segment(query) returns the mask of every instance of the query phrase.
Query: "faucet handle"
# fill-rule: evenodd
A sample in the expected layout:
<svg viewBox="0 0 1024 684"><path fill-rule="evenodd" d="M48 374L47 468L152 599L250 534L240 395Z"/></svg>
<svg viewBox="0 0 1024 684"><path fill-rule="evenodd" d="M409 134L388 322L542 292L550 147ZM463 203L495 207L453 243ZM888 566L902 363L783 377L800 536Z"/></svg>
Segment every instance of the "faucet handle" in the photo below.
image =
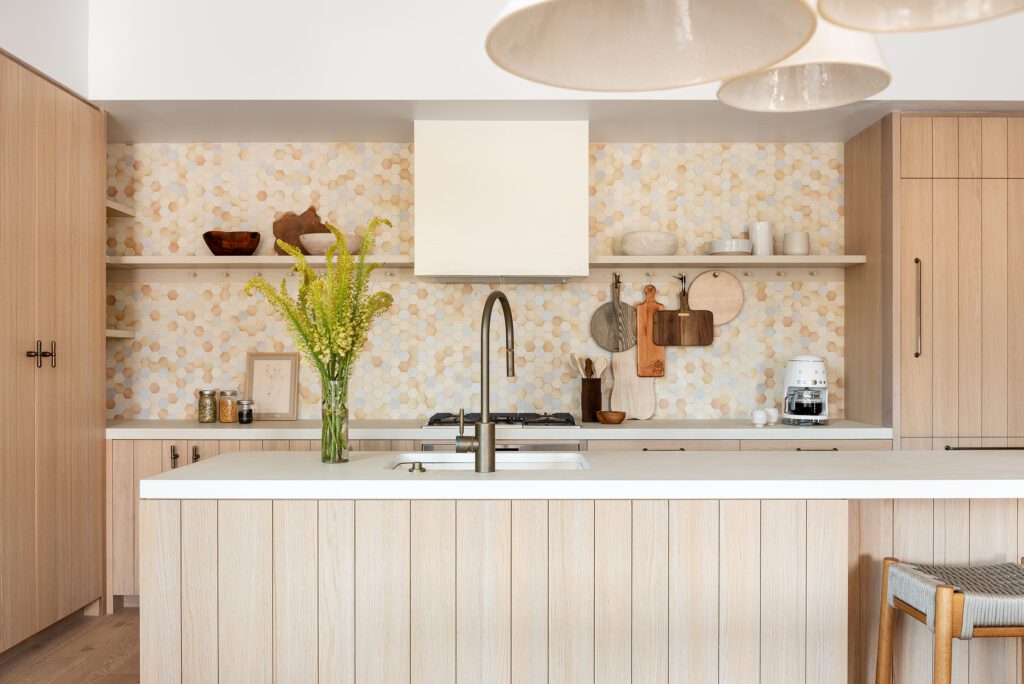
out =
<svg viewBox="0 0 1024 684"><path fill-rule="evenodd" d="M464 409L460 408L459 413L459 435L462 436L464 435L465 421L465 413Z"/></svg>

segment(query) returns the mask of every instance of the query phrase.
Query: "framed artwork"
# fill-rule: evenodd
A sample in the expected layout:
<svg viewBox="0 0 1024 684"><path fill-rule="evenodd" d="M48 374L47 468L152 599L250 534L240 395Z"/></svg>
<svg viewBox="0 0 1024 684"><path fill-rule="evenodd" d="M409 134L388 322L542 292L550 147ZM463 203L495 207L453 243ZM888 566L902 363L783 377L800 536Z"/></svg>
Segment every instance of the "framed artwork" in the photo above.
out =
<svg viewBox="0 0 1024 684"><path fill-rule="evenodd" d="M247 357L246 386L248 395L255 403L255 420L297 420L299 353L270 353L248 352Z"/></svg>

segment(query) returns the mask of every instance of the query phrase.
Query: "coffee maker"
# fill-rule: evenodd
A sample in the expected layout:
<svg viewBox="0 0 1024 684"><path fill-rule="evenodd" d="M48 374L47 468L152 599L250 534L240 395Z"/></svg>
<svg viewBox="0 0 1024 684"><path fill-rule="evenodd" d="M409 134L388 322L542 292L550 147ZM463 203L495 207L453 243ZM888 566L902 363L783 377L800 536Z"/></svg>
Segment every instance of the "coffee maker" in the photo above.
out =
<svg viewBox="0 0 1024 684"><path fill-rule="evenodd" d="M802 426L827 425L829 416L828 405L828 378L824 359L811 355L799 355L794 357L787 363L784 381L784 397L782 417L782 424Z"/></svg>

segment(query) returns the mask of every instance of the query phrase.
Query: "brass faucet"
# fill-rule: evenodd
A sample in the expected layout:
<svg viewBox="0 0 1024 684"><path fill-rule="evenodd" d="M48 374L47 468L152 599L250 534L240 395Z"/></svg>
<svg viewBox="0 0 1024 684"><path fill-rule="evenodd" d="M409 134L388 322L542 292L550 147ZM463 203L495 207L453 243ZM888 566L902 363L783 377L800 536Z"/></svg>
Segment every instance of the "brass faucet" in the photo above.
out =
<svg viewBox="0 0 1024 684"><path fill-rule="evenodd" d="M490 420L489 397L490 388L489 369L489 341L492 312L495 301L500 302L505 321L506 343L506 377L515 377L514 360L514 326L510 306L506 295L500 291L494 291L488 297L484 306L481 325L481 375L480 400L481 404L480 421L474 424L474 437L464 436L464 410L460 409L459 435L456 439L456 453L475 452L475 471L479 473L491 473L495 471L495 424Z"/></svg>

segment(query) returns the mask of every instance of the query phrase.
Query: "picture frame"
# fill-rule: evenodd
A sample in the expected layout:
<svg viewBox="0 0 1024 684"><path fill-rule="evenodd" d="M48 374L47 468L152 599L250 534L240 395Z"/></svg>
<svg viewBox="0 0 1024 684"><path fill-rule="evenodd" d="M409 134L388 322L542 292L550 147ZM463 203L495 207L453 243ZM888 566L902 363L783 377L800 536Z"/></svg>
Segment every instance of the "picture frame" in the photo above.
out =
<svg viewBox="0 0 1024 684"><path fill-rule="evenodd" d="M274 353L248 352L247 357L246 380L246 397L252 399L255 404L254 419L260 421L293 421L297 419L298 392L298 376L301 356L295 352Z"/></svg>

